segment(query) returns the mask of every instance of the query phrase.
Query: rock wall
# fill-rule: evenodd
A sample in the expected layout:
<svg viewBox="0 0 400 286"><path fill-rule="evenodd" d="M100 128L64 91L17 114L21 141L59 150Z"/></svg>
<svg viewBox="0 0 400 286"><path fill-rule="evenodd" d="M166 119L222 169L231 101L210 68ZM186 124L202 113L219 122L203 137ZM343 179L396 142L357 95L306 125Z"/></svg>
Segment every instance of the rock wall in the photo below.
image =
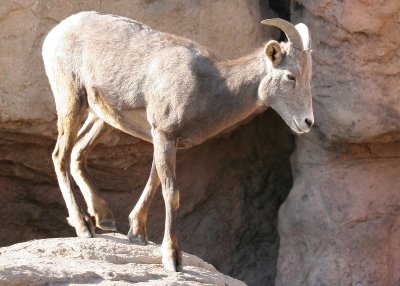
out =
<svg viewBox="0 0 400 286"><path fill-rule="evenodd" d="M0 68L0 190L1 246L38 238L76 236L73 230L66 222L66 209L58 188L51 160L51 154L56 138L56 117L53 99L41 60L41 44L48 31L62 19L78 11L93 10L127 16L142 21L155 28L191 38L205 45L223 58L232 58L247 53L258 47L273 33L260 24L260 9L258 0L183 1L177 0L93 1L28 0L24 1L7 1L0 5ZM276 275L276 264L279 242L276 225L278 208L285 198L292 184L289 157L294 147L293 137L287 127L273 111L268 111L233 133L179 153L177 170L181 194L181 204L178 229L183 250L197 255L216 266L221 271L246 281L250 285L272 285ZM107 200L115 214L119 231L126 234L128 230L128 217L146 182L152 158L152 146L116 131L112 144L100 144L93 152L88 163L91 175L102 194ZM164 205L159 192L150 211L148 231L151 240L161 242L164 224ZM263 11L263 17L277 16L267 5Z"/></svg>
<svg viewBox="0 0 400 286"><path fill-rule="evenodd" d="M294 22L305 22L313 32L313 75L313 94L316 125L310 135L296 138L296 149L291 159L294 184L287 199L279 210L279 232L281 240L276 285L400 285L400 266L398 262L400 253L400 210L399 176L400 170L400 87L398 83L400 70L398 47L400 43L400 22L398 16L400 9L400 2L396 0L382 1L324 1L303 0L292 3L291 17Z"/></svg>

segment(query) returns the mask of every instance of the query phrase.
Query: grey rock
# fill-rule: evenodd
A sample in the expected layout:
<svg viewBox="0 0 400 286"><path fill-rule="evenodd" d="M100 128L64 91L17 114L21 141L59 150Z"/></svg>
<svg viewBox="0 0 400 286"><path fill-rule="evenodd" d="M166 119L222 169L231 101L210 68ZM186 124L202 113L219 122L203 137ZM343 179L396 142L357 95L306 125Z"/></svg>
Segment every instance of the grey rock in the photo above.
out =
<svg viewBox="0 0 400 286"><path fill-rule="evenodd" d="M159 245L151 243L145 246L131 245L125 235L117 234L103 234L91 239L71 238L59 238L36 240L22 243L7 247L0 248L0 285L125 285L176 285L212 285L245 286L243 282L236 280L217 271L213 266L190 254L183 253L184 270L180 273L169 272L163 269Z"/></svg>

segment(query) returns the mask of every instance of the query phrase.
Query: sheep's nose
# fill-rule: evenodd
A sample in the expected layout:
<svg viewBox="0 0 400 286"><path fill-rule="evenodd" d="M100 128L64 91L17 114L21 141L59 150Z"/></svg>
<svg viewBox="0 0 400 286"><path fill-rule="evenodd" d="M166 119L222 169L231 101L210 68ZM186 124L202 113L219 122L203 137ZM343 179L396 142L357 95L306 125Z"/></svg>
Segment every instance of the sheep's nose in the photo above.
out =
<svg viewBox="0 0 400 286"><path fill-rule="evenodd" d="M310 127L313 125L313 120L309 118L307 118L306 117L305 122L309 128Z"/></svg>

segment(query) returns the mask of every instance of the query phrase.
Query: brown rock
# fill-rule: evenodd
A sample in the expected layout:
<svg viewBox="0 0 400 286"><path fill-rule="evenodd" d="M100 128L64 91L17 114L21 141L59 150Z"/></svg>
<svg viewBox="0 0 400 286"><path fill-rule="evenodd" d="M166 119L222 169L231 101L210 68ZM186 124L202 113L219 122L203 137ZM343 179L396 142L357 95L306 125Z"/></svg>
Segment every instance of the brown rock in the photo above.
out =
<svg viewBox="0 0 400 286"><path fill-rule="evenodd" d="M399 247L400 235L400 195L398 191L400 166L400 113L398 76L400 69L397 47L400 37L398 16L400 3L394 0L381 2L365 1L321 1L305 0L294 5L292 14L294 21L304 21L313 30L314 54L314 72L313 89L316 126L311 134L296 139L296 151L291 157L294 185L286 201L282 204L279 214L280 247L276 285L398 285L400 281Z"/></svg>
<svg viewBox="0 0 400 286"><path fill-rule="evenodd" d="M400 280L400 266L397 262L400 257L400 207L400 194L397 189L400 184L400 142L368 144L324 143L316 132L308 137L297 140L297 148L292 157L294 181L294 186L279 212L279 224L280 244L277 285L352 285L397 285Z"/></svg>
<svg viewBox="0 0 400 286"><path fill-rule="evenodd" d="M316 126L329 140L351 142L385 142L400 139L400 111L398 75L400 71L400 59L398 55L398 47L400 43L400 33L398 15L400 8L400 1L392 0L382 2L366 1L325 1L301 0L293 9L292 18L293 22L304 22L311 28L313 39L313 92Z"/></svg>

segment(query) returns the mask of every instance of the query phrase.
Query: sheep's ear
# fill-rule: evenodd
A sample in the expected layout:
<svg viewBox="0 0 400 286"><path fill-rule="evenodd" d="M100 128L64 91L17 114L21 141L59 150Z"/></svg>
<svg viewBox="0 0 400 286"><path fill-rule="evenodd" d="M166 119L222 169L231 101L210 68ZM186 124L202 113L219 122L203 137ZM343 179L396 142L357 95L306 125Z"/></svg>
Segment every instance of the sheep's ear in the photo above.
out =
<svg viewBox="0 0 400 286"><path fill-rule="evenodd" d="M270 60L274 67L278 66L281 61L282 57L282 51L280 46L278 42L273 40L270 40L266 45L264 49L264 51L268 59Z"/></svg>

